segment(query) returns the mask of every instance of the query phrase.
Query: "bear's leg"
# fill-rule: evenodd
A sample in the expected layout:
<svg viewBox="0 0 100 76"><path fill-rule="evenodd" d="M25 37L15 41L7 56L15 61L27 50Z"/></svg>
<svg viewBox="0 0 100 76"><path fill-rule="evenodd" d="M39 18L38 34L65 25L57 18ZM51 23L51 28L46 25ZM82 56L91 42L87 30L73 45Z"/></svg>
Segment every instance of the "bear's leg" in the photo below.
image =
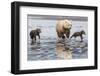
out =
<svg viewBox="0 0 100 76"><path fill-rule="evenodd" d="M65 39L65 36L63 34L62 39Z"/></svg>
<svg viewBox="0 0 100 76"><path fill-rule="evenodd" d="M83 42L83 38L81 34L80 39L81 37L81 42Z"/></svg>
<svg viewBox="0 0 100 76"><path fill-rule="evenodd" d="M76 41L76 37L78 37L74 34L69 38L71 39L72 37L74 41Z"/></svg>
<svg viewBox="0 0 100 76"><path fill-rule="evenodd" d="M39 42L40 44L40 35L38 33Z"/></svg>
<svg viewBox="0 0 100 76"><path fill-rule="evenodd" d="M36 37L33 37L31 45L32 43L32 46L35 42L36 44Z"/></svg>
<svg viewBox="0 0 100 76"><path fill-rule="evenodd" d="M38 37L40 41L40 35L38 33Z"/></svg>
<svg viewBox="0 0 100 76"><path fill-rule="evenodd" d="M70 39L73 38L73 34L70 38Z"/></svg>
<svg viewBox="0 0 100 76"><path fill-rule="evenodd" d="M63 34L62 38L62 42L65 42L65 36Z"/></svg>
<svg viewBox="0 0 100 76"><path fill-rule="evenodd" d="M69 38L70 34L70 30L68 30L66 34L66 37Z"/></svg>
<svg viewBox="0 0 100 76"><path fill-rule="evenodd" d="M36 35L35 37L35 43L36 41Z"/></svg>

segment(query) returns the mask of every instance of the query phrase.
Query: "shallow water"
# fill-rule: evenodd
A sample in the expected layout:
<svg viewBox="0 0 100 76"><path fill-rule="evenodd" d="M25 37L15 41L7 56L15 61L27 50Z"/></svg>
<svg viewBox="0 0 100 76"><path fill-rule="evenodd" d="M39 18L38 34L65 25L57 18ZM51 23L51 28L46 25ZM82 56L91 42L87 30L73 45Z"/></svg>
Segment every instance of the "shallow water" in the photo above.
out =
<svg viewBox="0 0 100 76"><path fill-rule="evenodd" d="M65 59L81 59L88 58L88 45L87 41L88 43L87 37L88 39L87 25L87 21L72 21L72 26L73 24L71 31L71 36L74 32L78 31L83 30L85 30L86 34L84 37L84 38L83 42L80 42L80 38L78 36L75 40L74 38L70 39L66 39L64 42L60 43L57 42L57 36L55 28L56 24L56 20L40 20L32 19L28 19L28 49L27 47L28 53L28 58L26 58L30 61L35 60L50 60ZM37 42L32 45L31 44L31 40L29 35L30 31L31 30L35 28L37 27L41 28L42 32L40 35L41 36L40 41L40 43L37 36Z"/></svg>
<svg viewBox="0 0 100 76"><path fill-rule="evenodd" d="M87 41L84 40L84 42L76 41L72 39L71 41L63 43L57 43L56 40L47 40L47 38L45 42L45 40L41 40L40 42L34 43L32 46L30 42L29 44L28 49L28 60L52 60L59 59L74 59L87 58L88 57L87 54ZM63 51L65 53L66 55L64 55L63 54ZM68 58L67 57L67 56L66 56L68 53L68 57ZM62 55L63 55L64 56L60 56Z"/></svg>

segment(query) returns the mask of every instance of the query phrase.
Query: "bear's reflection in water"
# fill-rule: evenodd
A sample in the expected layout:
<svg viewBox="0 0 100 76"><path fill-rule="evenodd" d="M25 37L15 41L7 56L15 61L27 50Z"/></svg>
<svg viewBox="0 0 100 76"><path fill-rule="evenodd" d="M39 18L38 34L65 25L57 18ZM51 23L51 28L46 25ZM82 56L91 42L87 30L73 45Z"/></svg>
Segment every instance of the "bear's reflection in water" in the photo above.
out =
<svg viewBox="0 0 100 76"><path fill-rule="evenodd" d="M40 42L38 41L32 45L31 46L31 41L32 40L28 41L28 46L27 50L28 48L27 54L28 52L28 59L26 59L30 61L35 60L61 60L66 59L64 60L69 59L81 59L88 58L88 46L87 42L89 41L85 40L83 42L77 41L73 39L69 40L70 41L66 40L66 42L58 43L56 39L57 38L51 38L53 39L49 38L46 39L42 38L41 38L41 41Z"/></svg>
<svg viewBox="0 0 100 76"><path fill-rule="evenodd" d="M45 41L47 42L42 41L39 43L40 42L34 43L32 46L31 43L28 47L28 51L29 49L28 54L28 60L57 60L62 59L60 60L65 59L72 59L72 54L70 49L68 45L67 47L66 45L62 43L58 43L55 41L50 42L52 41Z"/></svg>
<svg viewBox="0 0 100 76"><path fill-rule="evenodd" d="M56 50L57 58L60 59L72 59L72 56L70 48L64 44L59 43L58 42L56 46Z"/></svg>

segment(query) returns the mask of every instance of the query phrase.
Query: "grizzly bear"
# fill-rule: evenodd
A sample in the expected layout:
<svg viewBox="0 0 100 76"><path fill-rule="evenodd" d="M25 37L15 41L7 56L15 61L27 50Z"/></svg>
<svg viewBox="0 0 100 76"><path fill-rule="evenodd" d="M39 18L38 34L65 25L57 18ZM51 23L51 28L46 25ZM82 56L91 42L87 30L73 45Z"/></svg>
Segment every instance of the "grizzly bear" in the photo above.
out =
<svg viewBox="0 0 100 76"><path fill-rule="evenodd" d="M33 44L33 42L36 42L36 37L37 35L40 41L40 37L41 29L37 28L38 29L32 30L30 32L30 37L32 41L31 44ZM32 40L35 39L35 41Z"/></svg>
<svg viewBox="0 0 100 76"><path fill-rule="evenodd" d="M74 37L75 38L79 36L81 39L81 43L83 40L83 35L82 37L83 33L85 36L85 32L86 31L82 30L79 32L75 32L70 38Z"/></svg>
<svg viewBox="0 0 100 76"><path fill-rule="evenodd" d="M72 26L72 25L71 21L70 21L66 19L64 20L59 20L56 25L56 30L58 38L66 39L65 38L65 37L69 38L70 34L70 30Z"/></svg>

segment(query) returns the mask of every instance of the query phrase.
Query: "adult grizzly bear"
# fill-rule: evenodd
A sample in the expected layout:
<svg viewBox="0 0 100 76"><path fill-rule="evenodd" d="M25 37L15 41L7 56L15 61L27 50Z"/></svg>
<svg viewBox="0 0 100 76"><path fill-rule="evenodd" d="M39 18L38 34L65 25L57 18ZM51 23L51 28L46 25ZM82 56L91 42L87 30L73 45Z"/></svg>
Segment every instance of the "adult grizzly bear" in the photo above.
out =
<svg viewBox="0 0 100 76"><path fill-rule="evenodd" d="M31 44L33 44L33 42L36 42L36 37L37 35L40 41L40 37L41 29L37 28L38 29L32 30L30 32L30 37L32 41ZM35 41L32 40L35 39Z"/></svg>
<svg viewBox="0 0 100 76"><path fill-rule="evenodd" d="M70 21L66 19L64 20L59 20L56 25L56 31L59 39L60 38L65 39L65 37L69 38L70 34L70 30L72 26L72 25L71 21Z"/></svg>

